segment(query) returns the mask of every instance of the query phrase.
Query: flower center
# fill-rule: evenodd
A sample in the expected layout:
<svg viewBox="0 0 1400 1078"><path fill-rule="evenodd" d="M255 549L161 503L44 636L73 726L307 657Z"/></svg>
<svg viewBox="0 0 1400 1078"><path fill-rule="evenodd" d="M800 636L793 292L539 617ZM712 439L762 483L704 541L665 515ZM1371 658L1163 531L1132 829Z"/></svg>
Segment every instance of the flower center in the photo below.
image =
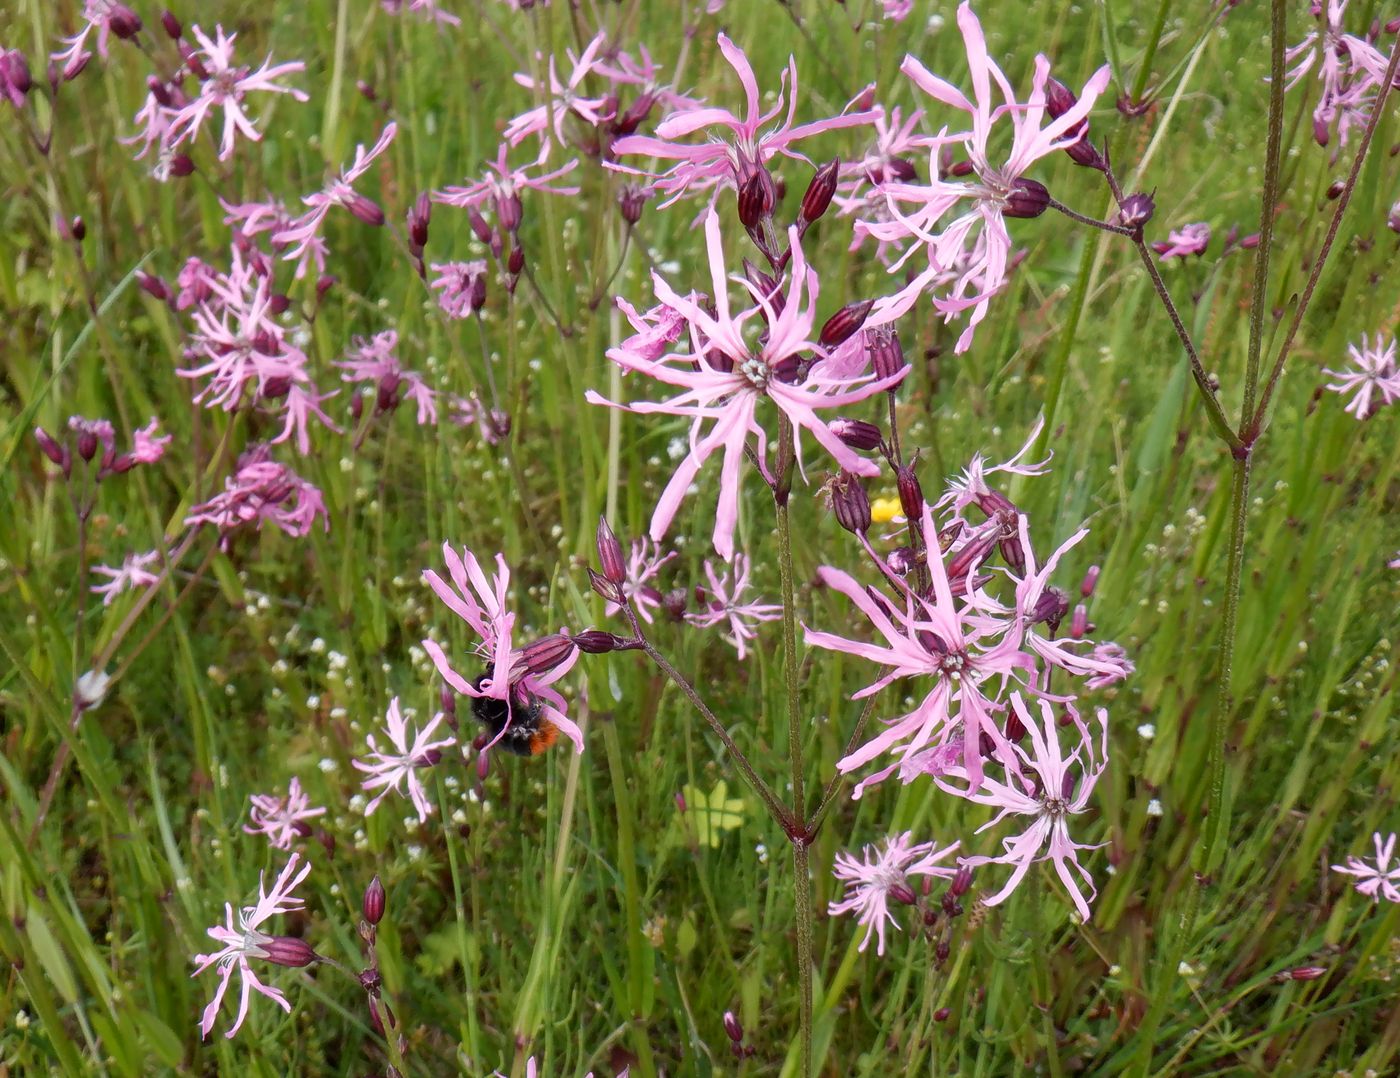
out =
<svg viewBox="0 0 1400 1078"><path fill-rule="evenodd" d="M740 367L740 371L756 389L762 391L766 389L770 377L771 371L766 362L759 358L752 356L743 361Z"/></svg>
<svg viewBox="0 0 1400 1078"><path fill-rule="evenodd" d="M964 652L954 651L942 656L937 667L942 673L951 678L956 679L960 678L967 664L967 658Z"/></svg>

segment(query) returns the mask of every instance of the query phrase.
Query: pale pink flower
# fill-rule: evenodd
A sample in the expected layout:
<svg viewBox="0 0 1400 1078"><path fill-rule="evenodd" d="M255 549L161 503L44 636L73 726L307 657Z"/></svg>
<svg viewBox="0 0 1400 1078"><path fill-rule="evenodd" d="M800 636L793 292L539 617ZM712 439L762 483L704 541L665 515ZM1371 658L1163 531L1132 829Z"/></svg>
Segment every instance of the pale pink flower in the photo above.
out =
<svg viewBox="0 0 1400 1078"><path fill-rule="evenodd" d="M419 770L434 766L441 758L441 750L456 744L452 735L433 741L433 735L445 720L445 714L440 712L421 730L410 726L400 710L399 699L396 695L391 701L385 718L386 730L390 744L382 751L372 733L367 738L369 754L366 760L354 759L351 765L370 776L361 784L365 790L381 790L367 805L364 813L371 816L390 791L409 797L417 812L420 822L425 822L433 810L418 774Z"/></svg>
<svg viewBox="0 0 1400 1078"><path fill-rule="evenodd" d="M381 5L387 14L409 13L442 26L458 26L461 22L460 17L439 7L439 0L381 0Z"/></svg>
<svg viewBox="0 0 1400 1078"><path fill-rule="evenodd" d="M373 161L385 152L396 136L397 124L391 121L386 126L374 146L366 152L364 144L357 144L352 164L328 184L323 191L303 197L302 201L310 208L272 236L273 242L280 245L291 245L282 258L297 262L296 275L299 279L306 273L309 263L314 260L312 252L325 217L333 206L342 206L364 223L376 226L382 225L385 219L382 209L370 199L354 190L353 183L366 172Z"/></svg>
<svg viewBox="0 0 1400 1078"><path fill-rule="evenodd" d="M717 213L707 210L705 227L716 315L712 317L696 299L679 295L655 273L652 284L659 302L682 315L690 329L688 347L656 359L651 349L635 353L625 346L610 349L607 356L620 366L685 390L669 401L617 404L590 390L587 400L644 414L667 414L691 417L690 451L666 486L651 520L650 535L656 542L663 538L687 491L707 459L723 448L720 495L713 534L716 551L727 561L733 556L733 532L737 522L741 475L746 444L751 434L756 440L759 460L766 460L768 435L758 420L760 406L769 401L791 421L801 461L800 433L805 430L846 470L861 475L878 475L878 466L846 446L817 414L818 409L843 408L879 393L903 379L908 369L882 380L828 376L818 361L802 376L798 373L802 355L825 356L813 336L817 275L807 266L796 227L788 230L792 257L789 288L781 308L745 279L737 277L757 304L734 315L730 305ZM768 324L768 333L752 344L745 325L760 314Z"/></svg>
<svg viewBox="0 0 1400 1078"><path fill-rule="evenodd" d="M632 545L627 567L627 576L622 586L623 594L628 597L633 608L641 619L651 624L653 620L651 610L660 607L663 594L650 582L657 576L664 565L678 556L675 550L662 555L659 545L648 539L634 539ZM608 602L605 612L610 615L617 613L621 608L616 604Z"/></svg>
<svg viewBox="0 0 1400 1078"><path fill-rule="evenodd" d="M304 902L291 894L310 872L309 862L297 870L299 855L293 854L269 893L264 888L264 876L260 873L258 902L254 905L241 908L235 928L233 906L225 904L226 924L209 928L207 934L222 946L218 951L194 956L197 967L191 976L197 976L216 964L221 978L214 997L202 1014L201 1029L203 1037L208 1038L235 968L241 975L241 995L236 1019L224 1036L232 1038L246 1018L251 991L255 991L272 1000L290 1014L291 1006L282 992L259 981L249 965L249 959L277 961L277 945L283 938L266 935L258 928L271 917L303 908Z"/></svg>
<svg viewBox="0 0 1400 1078"><path fill-rule="evenodd" d="M972 313L955 349L959 354L969 347L976 327L986 315L991 297L1005 285L1013 242L1005 222L1008 217L1034 216L1045 208L1042 186L1022 178L1034 163L1073 144L1082 134L1081 125L1110 80L1110 68L1104 65L1087 81L1075 105L1057 118L1047 118L1046 93L1050 64L1042 54L1036 57L1031 93L1026 103L1018 102L1006 77L988 55L981 25L967 2L959 5L957 19L964 41L974 96L971 100L949 82L932 74L914 56L906 56L900 70L921 90L944 105L967 114L972 130L949 136L946 131L922 141L929 147L929 184L893 181L884 185L891 221L866 222L866 232L885 243L911 241L903 256L890 267L893 273L917 250L925 250L928 266L896 295L880 301L866 323L873 326L893 321L910 309L924 292L937 288L931 297L935 309L949 321L967 310ZM959 145L969 159L973 175L966 181L939 180L936 167L940 148ZM990 145L996 121L1005 118L1011 125L1011 145L1003 165L992 164ZM950 220L949 215L964 202L970 207ZM995 82L1002 104L994 104L991 83Z"/></svg>
<svg viewBox="0 0 1400 1078"><path fill-rule="evenodd" d="M204 76L198 98L178 110L171 122L167 145L174 147L196 134L215 109L223 109L223 123L219 157L222 161L232 155L237 132L252 141L259 141L262 137L243 108L246 95L255 91L290 95L298 101L307 101L309 96L297 89L280 85L274 80L305 68L300 60L272 66L270 55L256 72L233 64L233 45L238 34L225 35L221 26L216 26L215 39L211 40L196 24L189 30L201 47L196 56Z"/></svg>
<svg viewBox="0 0 1400 1078"><path fill-rule="evenodd" d="M177 274L176 283L179 290L176 299L177 310L185 310L207 300L212 294L212 284L218 275L215 268L197 257L190 256Z"/></svg>
<svg viewBox="0 0 1400 1078"><path fill-rule="evenodd" d="M1324 387L1340 394L1355 393L1345 410L1360 420L1368 419L1384 405L1392 404L1400 395L1400 369L1397 365L1397 345L1394 339L1387 340L1378 333L1373 344L1368 334L1362 336L1360 346L1350 343L1347 350L1354 366L1340 370L1324 369L1323 373L1337 380Z"/></svg>
<svg viewBox="0 0 1400 1078"><path fill-rule="evenodd" d="M519 193L524 190L567 196L579 194L579 186L559 186L553 182L578 167L576 158L557 169L531 176L526 169L541 169L547 161L551 143L543 141L539 154L531 164L512 168L507 161L509 145L501 142L496 160L487 164L488 171L482 178L462 187L450 187L432 193L433 201L465 208L477 206L488 201L494 204L498 220L510 232L518 225L520 217Z"/></svg>
<svg viewBox="0 0 1400 1078"><path fill-rule="evenodd" d="M92 55L84 49L87 39L93 31L97 31L96 51L105 61L108 57L110 36L114 31L125 38L133 35L141 28L141 20L128 6L115 0L85 0L83 14L84 26L75 36L61 39L68 48L51 54L50 59L60 66L64 79L71 79L81 72Z"/></svg>
<svg viewBox="0 0 1400 1078"><path fill-rule="evenodd" d="M1345 865L1331 865L1333 871L1356 877L1358 881L1354 886L1356 891L1378 902L1383 897L1389 902L1400 903L1400 861L1391 867L1391 859L1394 853L1397 837L1395 833L1388 834L1383 843L1381 832L1377 831L1373 837L1375 852L1374 863L1369 863L1362 857L1348 856Z"/></svg>
<svg viewBox="0 0 1400 1078"><path fill-rule="evenodd" d="M440 644L428 638L421 642L442 676L454 690L473 699L499 700L513 713L518 706L539 707L540 717L571 739L578 753L584 750L582 730L564 714L565 699L551 686L569 671L577 659L578 651L572 648L566 658L544 673L534 673L527 667L523 650L512 647L516 615L507 609L510 573L502 554L496 554L496 574L489 580L472 551L464 547L461 556L444 542L443 553L451 583L432 570L425 570L422 578L451 611L463 620L480 640L473 648L475 663L485 671L478 677L464 677L449 661ZM510 725L506 723L489 745L489 749L508 732Z"/></svg>
<svg viewBox="0 0 1400 1078"><path fill-rule="evenodd" d="M887 20L895 22L902 22L913 10L913 0L879 0L882 10L882 16Z"/></svg>
<svg viewBox="0 0 1400 1078"><path fill-rule="evenodd" d="M1339 147L1344 147L1351 129L1364 127L1369 119L1377 88L1384 79L1389 57L1368 40L1344 32L1342 23L1349 0L1328 0L1325 4L1314 2L1313 13L1320 21L1320 29L1311 30L1301 42L1285 51L1286 63L1293 64L1286 74L1285 88L1294 87L1316 64L1322 88L1313 116L1314 137L1320 146L1329 144L1331 128L1336 128Z"/></svg>
<svg viewBox="0 0 1400 1078"><path fill-rule="evenodd" d="M93 571L110 579L105 583L93 585L90 590L103 596L103 605L108 606L122 593L128 590L151 585L157 582L158 576L145 568L160 561L160 551L151 552L127 554L120 567L114 568L104 565L93 566Z"/></svg>
<svg viewBox="0 0 1400 1078"><path fill-rule="evenodd" d="M921 523L932 591L922 596L905 586L898 598L893 600L837 569L822 566L818 574L823 583L851 600L882 639L870 643L804 627L807 644L853 655L889 669L878 680L853 695L856 700L871 696L902 677L933 677L934 684L914 710L887 722L886 729L837 762L838 771L848 774L887 753L895 753L896 761L859 783L853 796L859 797L866 788L899 770L902 782L945 765L949 759L960 759L974 789L981 785L983 770L983 738L989 742L994 754L1005 756L1011 747L992 715L1002 707L997 701L1009 682L1036 676L1035 656L1023 650L1023 620L1019 606L1005 622L994 621L955 601L939 551L938 529L927 505ZM886 565L886 578L899 579Z"/></svg>
<svg viewBox="0 0 1400 1078"><path fill-rule="evenodd" d="M960 517L967 508L987 496L995 493L988 484L987 476L1001 474L1034 477L1046 474L1051 455L1038 462L1026 462L1025 458L1029 455L1044 427L1044 416L1040 415L1019 451L1005 462L989 465L985 456L980 452L973 455L967 467L960 476L949 480L945 491L935 505L935 509L948 511L953 517Z"/></svg>
<svg viewBox="0 0 1400 1078"><path fill-rule="evenodd" d="M298 778L292 777L285 797L259 794L250 795L250 824L243 827L244 833L264 835L273 849L290 850L296 838L310 835L310 830L304 821L322 816L328 811L323 807L313 807L302 788Z"/></svg>
<svg viewBox="0 0 1400 1078"><path fill-rule="evenodd" d="M1120 645L1112 642L1104 642L1094 646L1090 655L1091 660L1107 669L1095 673L1086 679L1085 684L1088 689L1097 689L1109 686L1125 679L1135 672L1135 665Z"/></svg>
<svg viewBox="0 0 1400 1078"><path fill-rule="evenodd" d="M549 101L525 112L511 120L503 132L506 139L513 147L533 134L543 136L552 129L559 146L566 146L565 121L571 113L593 128L608 118L608 101L602 97L588 98L579 92L579 86L598 64L599 53L606 42L606 34L601 30L589 43L582 54L575 59L570 49L567 53L573 68L566 83L559 78L555 56L550 56L548 63ZM518 73L513 77L519 85L532 90L538 88L535 79L527 74Z"/></svg>
<svg viewBox="0 0 1400 1078"><path fill-rule="evenodd" d="M796 143L820 133L869 123L875 114L869 110L845 111L840 115L794 127L798 78L794 59L790 57L774 108L763 113L756 78L745 53L722 32L717 39L720 52L737 75L745 96L744 118L718 107L694 107L670 114L657 126L655 136L630 135L613 143L613 152L618 155L650 157L677 162L660 174L609 162L607 167L653 178L657 189L670 196L661 206L669 205L688 191L735 187L778 155L806 162L807 158L793 147ZM680 141L703 132L706 138L699 142ZM784 115L784 94L790 94Z"/></svg>
<svg viewBox="0 0 1400 1078"><path fill-rule="evenodd" d="M164 454L173 437L168 435L163 437L158 435L159 421L153 416L146 427L134 431L133 457L137 463L153 463L159 460Z"/></svg>
<svg viewBox="0 0 1400 1078"><path fill-rule="evenodd" d="M941 788L975 803L999 809L997 815L977 830L979 834L1013 815L1032 819L1024 833L1003 839L1004 854L995 857L977 856L964 859L963 865L1008 864L1014 868L1003 889L983 900L991 907L1007 899L1036 861L1051 861L1084 921L1091 917L1089 901L1097 896L1090 873L1078 862L1078 851L1100 848L1076 843L1069 836L1067 818L1085 812L1094 787L1107 764L1107 712L1102 708L1095 712L1100 734L1096 753L1094 737L1072 708L1068 709L1075 723L1063 729L1079 740L1067 757L1062 751L1054 709L1047 701L1039 701L1040 720L1033 717L1017 692L1011 694L1011 705L1030 736L1032 748L1029 752L1019 745L1012 746L1018 766L1002 761L1003 781L986 776L977 781L963 768L951 768L947 776L968 781L965 787L953 786L944 778L935 779ZM1070 870L1072 866L1090 890L1088 900Z"/></svg>
<svg viewBox="0 0 1400 1078"><path fill-rule="evenodd" d="M1169 232L1167 241L1158 241L1150 245L1163 261L1172 258L1180 258L1203 255L1211 237L1210 225L1202 221L1182 226L1179 230Z"/></svg>
<svg viewBox="0 0 1400 1078"><path fill-rule="evenodd" d="M864 952L873 933L877 939L877 955L884 956L887 924L898 927L898 921L888 910L890 897L909 905L915 904L916 896L908 881L911 876L934 876L948 878L955 874L955 868L941 866L936 863L957 849L958 842L937 851L934 843L911 844L912 832L907 831L889 838L879 847L868 845L863 849L861 861L843 850L834 856L833 875L846 885L846 893L842 900L829 903L828 912L832 917L857 912L858 923L867 929L857 950Z"/></svg>
<svg viewBox="0 0 1400 1078"><path fill-rule="evenodd" d="M208 501L193 508L185 521L186 525L212 524L226 533L242 525L255 522L260 531L264 522L269 522L293 537L305 536L318 516L322 518L325 530L330 530L323 498L319 490L286 466L270 459L270 447L264 443L249 447L240 457L235 474L225 481L225 490Z"/></svg>
<svg viewBox="0 0 1400 1078"><path fill-rule="evenodd" d="M416 404L416 420L419 425L435 425L439 419L435 392L418 372L404 369L397 356L398 332L390 330L376 334L370 339L355 337L346 359L334 363L343 370L342 380L351 383L368 383L376 387L376 394L381 403L387 398L394 401L400 387L404 387L404 397Z"/></svg>
<svg viewBox="0 0 1400 1078"><path fill-rule="evenodd" d="M437 302L449 318L463 319L478 311L485 304L488 267L484 260L432 263L431 268L438 276L429 284L433 290L442 290Z"/></svg>
<svg viewBox="0 0 1400 1078"><path fill-rule="evenodd" d="M728 624L729 634L726 638L736 649L738 659L742 661L747 655L747 642L756 637L755 624L781 618L781 605L760 603L746 598L751 572L750 560L745 554L734 554L731 564L718 573L710 560L706 559L704 566L709 583L703 609L698 613L686 613L687 622L702 628L723 624Z"/></svg>

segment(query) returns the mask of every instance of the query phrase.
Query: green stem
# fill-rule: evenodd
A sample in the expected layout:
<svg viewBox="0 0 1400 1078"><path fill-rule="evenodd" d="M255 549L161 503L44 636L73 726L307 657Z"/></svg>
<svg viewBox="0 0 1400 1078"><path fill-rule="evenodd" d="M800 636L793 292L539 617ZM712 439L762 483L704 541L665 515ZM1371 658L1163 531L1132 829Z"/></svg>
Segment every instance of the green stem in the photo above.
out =
<svg viewBox="0 0 1400 1078"><path fill-rule="evenodd" d="M1166 19L1171 5L1171 0L1161 0L1150 36L1135 79L1130 97L1131 103L1135 105L1141 102L1151 71L1156 52L1164 31Z"/></svg>

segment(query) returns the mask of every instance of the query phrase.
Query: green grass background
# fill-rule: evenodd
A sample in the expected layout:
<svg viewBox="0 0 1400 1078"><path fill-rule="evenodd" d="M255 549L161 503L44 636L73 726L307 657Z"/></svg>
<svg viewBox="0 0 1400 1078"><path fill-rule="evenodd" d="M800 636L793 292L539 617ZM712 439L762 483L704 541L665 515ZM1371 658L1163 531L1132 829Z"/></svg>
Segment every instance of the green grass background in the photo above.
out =
<svg viewBox="0 0 1400 1078"><path fill-rule="evenodd" d="M618 317L589 303L622 248L616 178L585 162L578 200L526 197L526 255L567 336L523 283L513 303L493 281L484 343L515 422L509 444L492 449L473 430L416 428L406 407L353 454L346 439L319 433L313 457L279 454L325 490L332 528L300 542L266 531L220 556L106 702L82 721L54 808L31 843L38 793L66 731L71 687L92 647L76 648L77 532L67 494L28 434L34 422L58 432L70 413L112 417L122 439L154 413L177 439L162 463L104 484L88 538L93 563L150 548L220 476L204 476L228 417L194 408L180 366L181 322L133 284L137 267L172 278L186 257L228 258L218 199L298 198L395 117L400 137L361 187L384 204L395 232L331 214L334 288L306 345L325 387L351 335L397 328L404 362L456 393L481 382L484 346L472 324L442 322L395 235L415 194L478 174L505 120L530 104L510 76L534 50L576 49L600 25L672 68L691 25L681 83L717 103L739 104L738 86L713 45L721 25L749 52L767 91L791 51L800 71L799 118L828 114L872 79L886 105L915 103L896 68L907 51L959 84L966 67L950 4L920 2L905 24L882 24L863 0L734 0L716 17L695 2L562 3L525 17L496 2L457 2L465 26L443 31L364 0L207 4L180 17L237 31L241 61L304 59L308 103L262 98L254 108L266 137L221 166L203 144L196 177L157 185L123 145L151 63L126 42L59 94L52 154L38 155L7 105L0 131L0 506L0 782L0 1071L11 1074L368 1074L384 1068L361 994L330 970L270 972L295 1004L290 1017L258 998L239 1036L200 1044L196 1022L213 983L188 977L206 929L284 859L242 831L249 793L280 791L294 774L321 805L334 850L308 839L307 915L288 928L353 966L360 892L376 872L389 890L381 947L386 987L406 1025L413 1074L519 1073L531 1053L547 1075L612 1074L625 1049L637 1074L795 1073L796 1002L791 867L784 840L680 696L636 654L587 659L569 683L589 751L496 761L485 783L451 762L430 772L439 814L419 828L397 800L365 820L351 763L394 694L428 715L438 680L416 644L432 629L460 649L468 638L419 581L445 541L509 558L522 622L539 632L606 622L583 576L600 511L627 535L643 531L684 427L585 406L585 388L608 392ZM815 843L817 1054L826 1075L1396 1073L1397 909L1356 896L1328 867L1400 823L1396 800L1396 466L1394 415L1359 425L1317 387L1361 331L1394 332L1400 281L1386 211L1399 195L1394 110L1384 119L1255 461L1229 741L1230 851L1212 879L1194 879L1189 858L1200 837L1226 550L1229 461L1209 432L1179 347L1129 246L1051 215L1014 227L1029 256L963 358L923 307L900 327L916 369L900 404L906 446L920 449L927 491L978 451L1009 456L1060 385L1050 418L1051 476L1014 486L1042 550L1089 524L1059 577L1071 589L1091 562L1104 566L1090 612L1099 636L1125 645L1138 673L1101 700L1111 710L1111 765L1079 834L1107 845L1086 859L1101 889L1090 925L1071 924L1062 894L1038 870L1007 905L963 920L942 969L923 938L901 933L883 959L858 954L856 925L825 916L833 854L908 827L920 838L967 839L982 817L921 783L838 804ZM1075 87L1107 58L1116 80L1092 120L1122 173L1158 195L1150 239L1191 220L1256 231L1267 99L1267 10L1245 3L1215 27L1204 3L1163 0L1164 26L1144 82L1159 91L1147 116L1123 119L1111 99L1136 85L1159 5L987 0L978 6L993 54L1022 88L1037 50ZM1324 192L1348 167L1310 141L1311 80L1289 93L1276 272L1265 297L1252 294L1253 255L1205 256L1165 272L1231 415L1238 409L1251 302L1283 308L1301 288L1331 210ZM777 625L743 665L717 635L662 625L655 635L772 782L787 770ZM828 778L858 710L847 697L870 673L834 653L804 653L810 784ZM685 204L644 215L613 290L643 302L652 259L683 287L704 286L702 245ZM825 314L892 285L829 219L812 232ZM853 544L807 490L795 502L798 580L857 559ZM0 43L41 57L79 16L68 0L0 3ZM676 520L683 551L667 579L698 580L715 490L710 475ZM766 598L778 594L770 508L751 480L741 531ZM1064 157L1035 171L1061 202L1100 215L1107 192ZM679 816L675 797L724 799L741 800L711 845ZM436 207L428 259L475 257L464 214ZM85 641L106 641L135 599L87 605ZM842 630L849 608L800 586L803 617ZM1190 888L1202 902L1178 969L1170 945ZM737 1065L720 1024L734 1010L757 1053ZM52 221L78 212L88 225L80 263ZM147 49L170 65L155 9L141 4ZM1322 980L1276 985L1271 975L1307 963L1328 967ZM1354 0L1347 25L1364 28L1382 5ZM854 155L862 142L837 133L819 152ZM137 627L137 639L184 583L179 577ZM808 173L784 164L790 208ZM1290 42L1311 23L1298 3ZM258 433L240 418L235 446Z"/></svg>

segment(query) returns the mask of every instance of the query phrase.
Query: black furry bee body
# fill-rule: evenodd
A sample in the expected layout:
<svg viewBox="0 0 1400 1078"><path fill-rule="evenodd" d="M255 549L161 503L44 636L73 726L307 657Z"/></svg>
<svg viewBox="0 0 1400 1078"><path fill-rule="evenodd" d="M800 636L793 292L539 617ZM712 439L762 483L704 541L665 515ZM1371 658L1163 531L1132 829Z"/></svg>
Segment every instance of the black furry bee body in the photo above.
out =
<svg viewBox="0 0 1400 1078"><path fill-rule="evenodd" d="M537 756L553 745L558 736L558 728L543 716L543 705L538 698L517 688L513 690L509 702L492 697L474 697L471 701L471 710L474 718L486 728L497 745L516 755ZM490 675L483 674L473 684L478 690Z"/></svg>

